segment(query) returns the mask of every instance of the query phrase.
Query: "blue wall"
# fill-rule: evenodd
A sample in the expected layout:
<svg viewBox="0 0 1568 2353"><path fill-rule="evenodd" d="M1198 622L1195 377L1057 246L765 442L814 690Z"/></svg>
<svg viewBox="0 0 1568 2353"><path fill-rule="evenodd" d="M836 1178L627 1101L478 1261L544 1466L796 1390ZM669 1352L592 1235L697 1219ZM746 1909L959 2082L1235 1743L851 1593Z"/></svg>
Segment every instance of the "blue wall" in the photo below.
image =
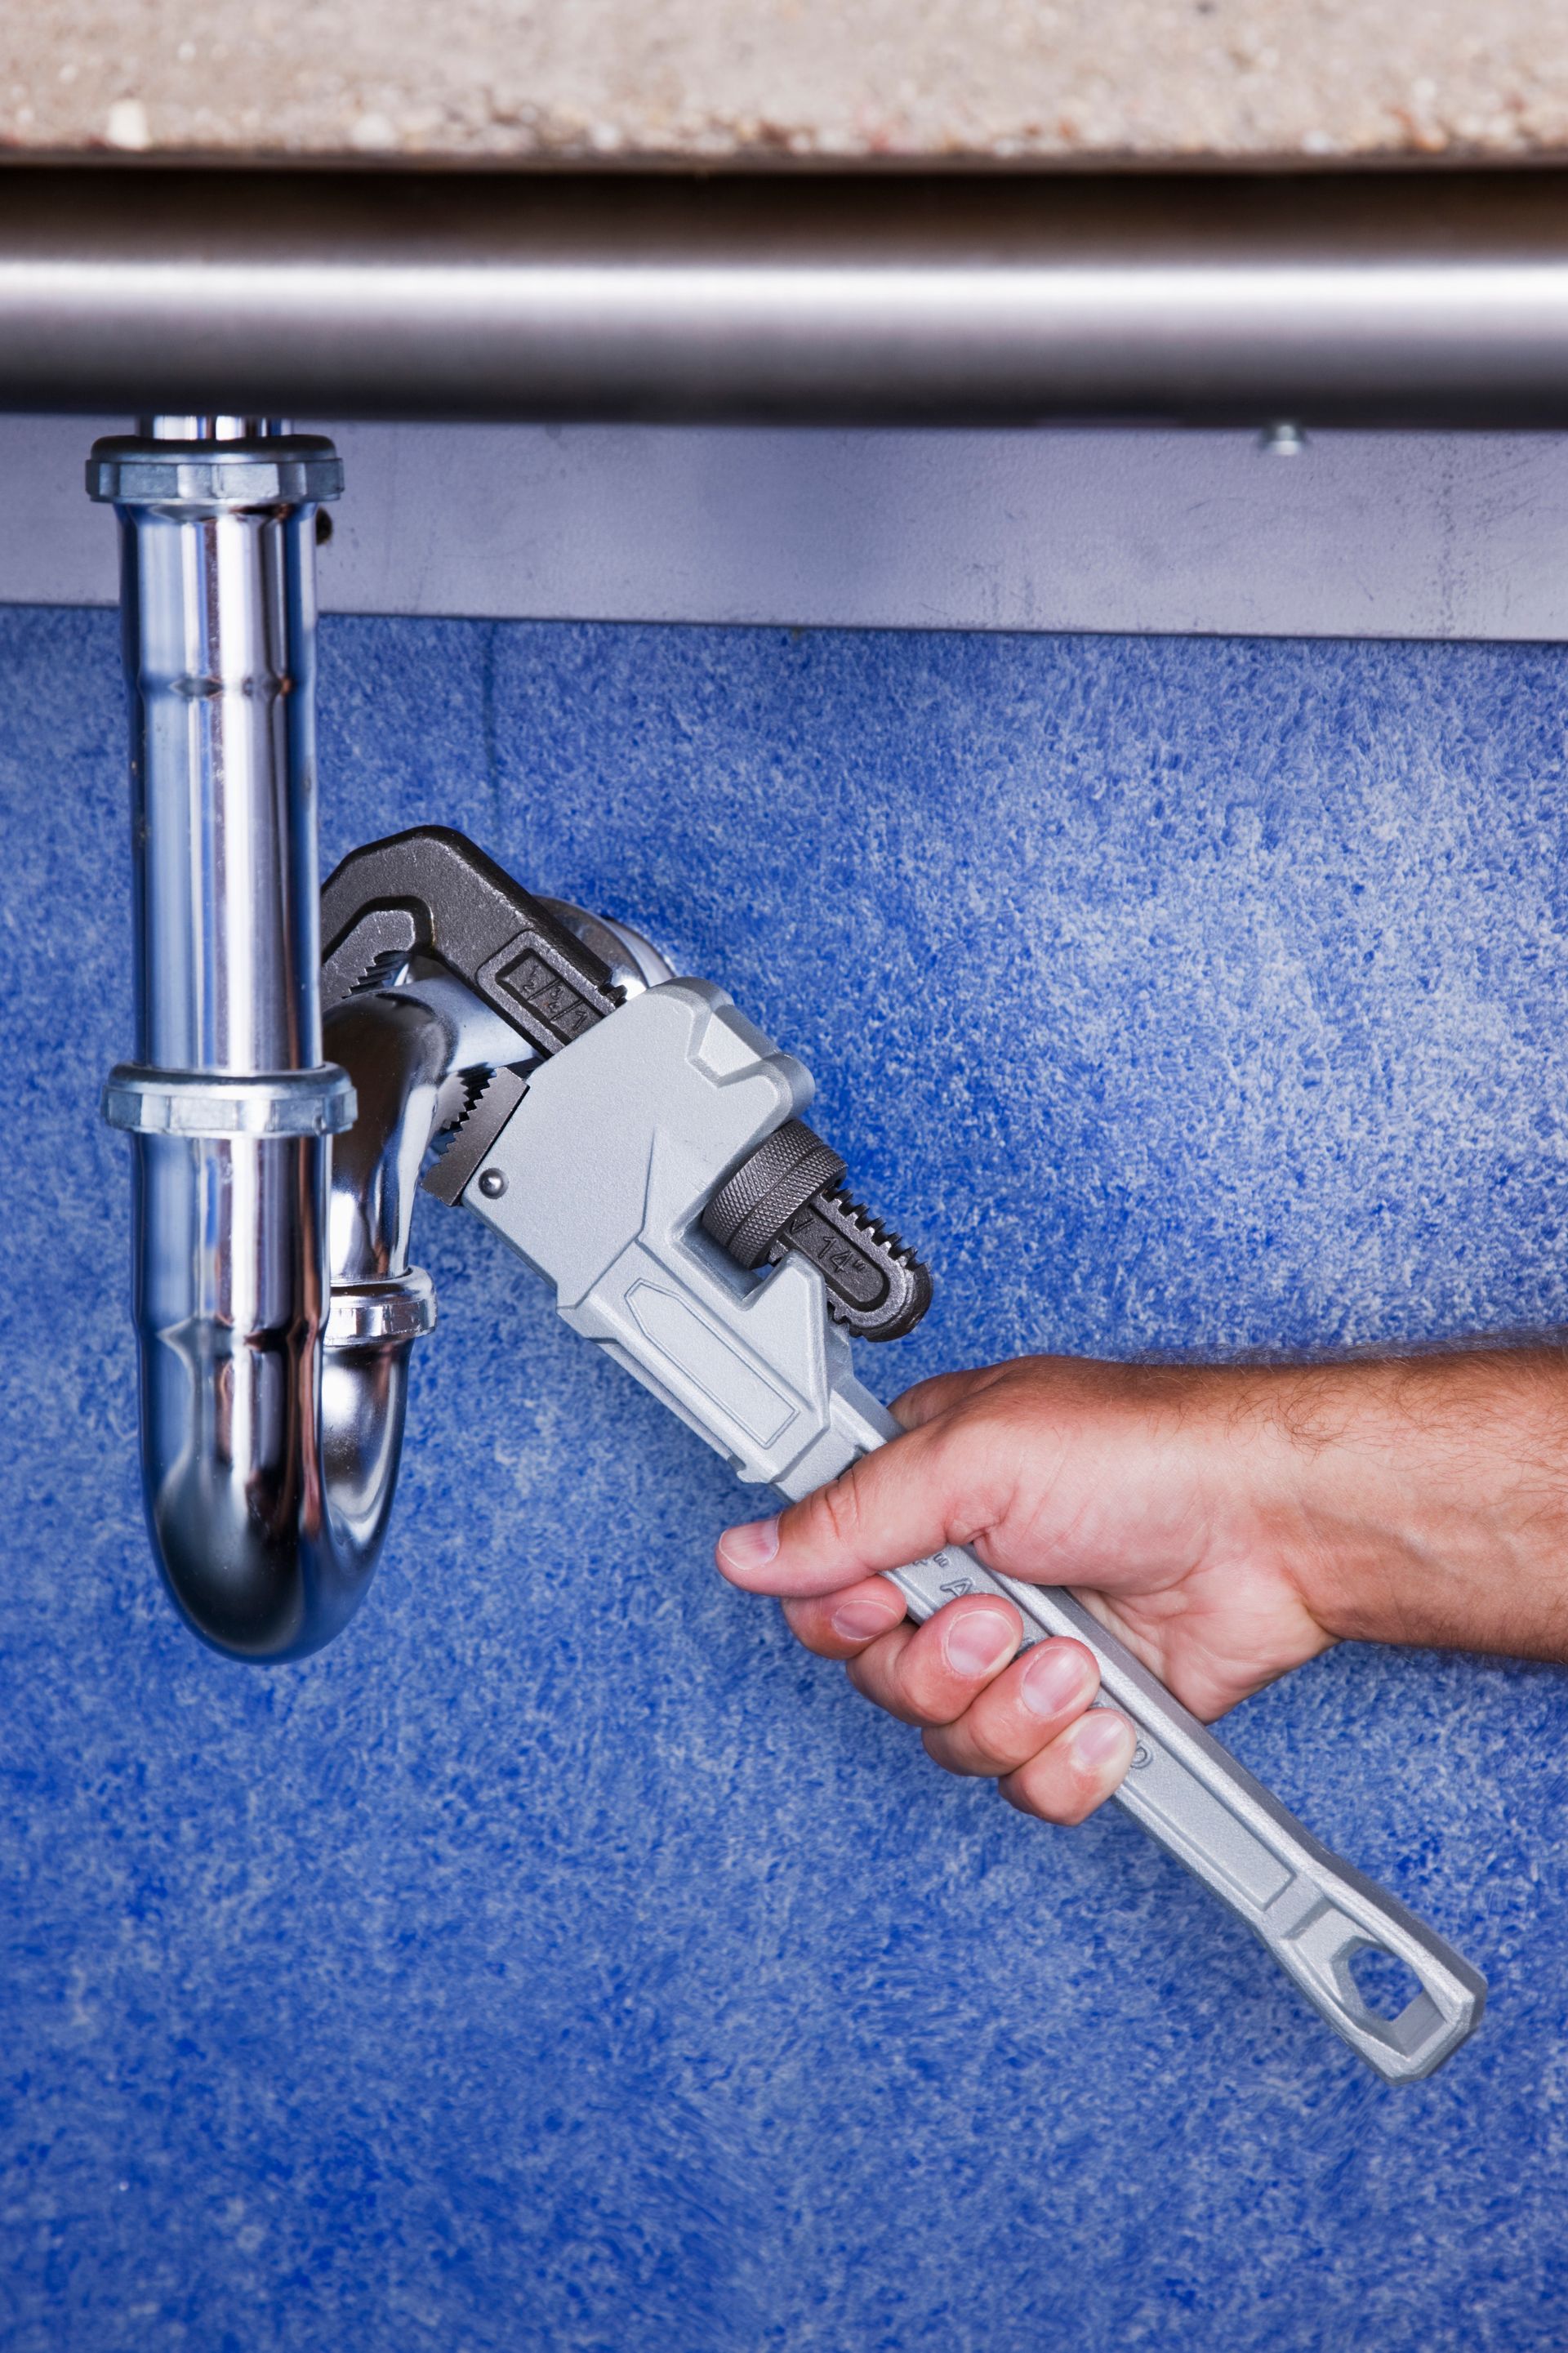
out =
<svg viewBox="0 0 1568 2353"><path fill-rule="evenodd" d="M1092 2353L1123 2348L1527 2353L1568 2340L1568 1882L1563 1833L1568 1676L1543 1669L1345 1649L1247 1704L1226 1736L1322 1834L1432 1918L1490 1975L1484 2032L1432 2084L1392 2094L1363 2073L1215 1903L1120 1818L1055 1833L944 1778L707 1565L736 1495L717 1461L575 1339L474 1222L428 1204L417 1253L437 1280L443 1328L420 1356L391 1556L362 1619L319 1661L269 1674L225 1664L184 1634L153 1581L134 1491L125 1149L94 1117L103 1070L130 1042L121 717L113 618L17 610L0 617L9 1029L0 1472L8 1503L0 1672L5 1924L0 2289L7 2353ZM872 1197L934 1256L940 1298L918 1337L868 1362L882 1383L1021 1349L1212 1352L1567 1323L1563 1014L1568 941L1567 656L1548 649L849 635L332 620L321 679L325 849L438 817L538 885L637 919L817 1069L820 1118Z"/></svg>

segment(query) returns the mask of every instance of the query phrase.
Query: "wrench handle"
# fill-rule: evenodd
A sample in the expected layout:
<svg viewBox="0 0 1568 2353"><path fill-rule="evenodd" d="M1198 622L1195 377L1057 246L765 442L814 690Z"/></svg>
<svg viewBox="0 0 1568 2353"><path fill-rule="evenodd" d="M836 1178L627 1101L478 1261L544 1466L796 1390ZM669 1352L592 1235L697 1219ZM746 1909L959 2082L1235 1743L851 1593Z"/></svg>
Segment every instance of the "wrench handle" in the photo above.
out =
<svg viewBox="0 0 1568 2353"><path fill-rule="evenodd" d="M1473 1967L1387 1893L1340 1860L1313 1837L1084 1605L1065 1589L1030 1586L991 1571L965 1548L952 1546L888 1575L918 1622L968 1591L993 1591L1016 1605L1023 1619L1025 1645L1065 1634L1089 1648L1100 1672L1100 1704L1111 1704L1131 1720L1138 1736L1134 1759L1115 1798L1141 1826L1201 1879L1247 1924L1331 2026L1381 2075L1392 2083L1418 2080L1440 2066L1479 2024L1486 1981ZM835 1425L848 1461L898 1434L899 1427L871 1394L853 1381L836 1394ZM1394 1957L1413 1974L1418 1988L1396 2017L1384 2018L1363 1998L1350 1968L1355 1956L1371 1947ZM811 1487L826 1478L819 1452L813 1460Z"/></svg>

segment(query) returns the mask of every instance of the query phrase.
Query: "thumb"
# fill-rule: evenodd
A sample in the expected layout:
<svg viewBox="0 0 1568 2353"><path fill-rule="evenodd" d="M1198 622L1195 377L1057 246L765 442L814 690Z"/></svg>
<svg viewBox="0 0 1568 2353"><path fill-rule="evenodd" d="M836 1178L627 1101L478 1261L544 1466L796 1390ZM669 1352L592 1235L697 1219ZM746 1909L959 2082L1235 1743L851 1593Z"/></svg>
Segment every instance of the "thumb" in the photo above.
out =
<svg viewBox="0 0 1568 2353"><path fill-rule="evenodd" d="M908 1565L953 1542L966 1544L1006 1514L1015 1491L1016 1474L985 1423L953 1416L923 1423L859 1460L838 1478L776 1516L727 1530L717 1546L717 1565L730 1581L749 1590L797 1598L832 1591L871 1574Z"/></svg>

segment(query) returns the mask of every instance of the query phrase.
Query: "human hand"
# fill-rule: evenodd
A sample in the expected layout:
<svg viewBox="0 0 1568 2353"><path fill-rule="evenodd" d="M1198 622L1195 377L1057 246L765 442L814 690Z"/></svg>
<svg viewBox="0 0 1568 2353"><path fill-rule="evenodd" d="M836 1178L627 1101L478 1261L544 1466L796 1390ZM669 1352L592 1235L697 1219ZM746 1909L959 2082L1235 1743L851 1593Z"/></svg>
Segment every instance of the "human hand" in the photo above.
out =
<svg viewBox="0 0 1568 2353"><path fill-rule="evenodd" d="M985 1565L1021 1581L1069 1586L1195 1714L1209 1719L1332 1641L1307 1601L1291 1541L1300 1532L1278 1504L1291 1450L1268 1444L1272 1416L1259 1413L1258 1375L1195 1368L1151 1368L1039 1358L933 1380L910 1392L896 1409L907 1432L780 1517L726 1532L717 1559L734 1583L783 1596L788 1623L808 1650L846 1662L855 1687L897 1717L921 1725L928 1752L952 1772L998 1777L1004 1795L1023 1810L1062 1823L1079 1820L1116 1788L1134 1752L1131 1725L1110 1709L1089 1711L1099 1681L1090 1651L1067 1638L1035 1643L1020 1657L1021 1616L1005 1599L975 1595L954 1600L920 1629L906 1623L901 1595L879 1575L955 1542L971 1545Z"/></svg>

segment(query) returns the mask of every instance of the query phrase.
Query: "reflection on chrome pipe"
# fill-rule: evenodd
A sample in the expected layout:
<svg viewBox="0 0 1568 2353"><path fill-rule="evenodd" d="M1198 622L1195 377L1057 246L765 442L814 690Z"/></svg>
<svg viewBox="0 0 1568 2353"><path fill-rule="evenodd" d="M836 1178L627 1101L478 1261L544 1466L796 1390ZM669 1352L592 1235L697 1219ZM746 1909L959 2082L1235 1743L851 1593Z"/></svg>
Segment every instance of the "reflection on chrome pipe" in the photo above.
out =
<svg viewBox="0 0 1568 2353"><path fill-rule="evenodd" d="M435 1122L448 1031L436 1013L382 998L341 1008L323 1062L320 1001L313 715L315 510L342 486L330 442L257 432L258 420L177 418L93 449L88 487L117 508L122 530L122 607L132 706L138 1060L110 1074L105 1115L135 1134L135 1313L140 1344L143 1483L153 1543L170 1591L195 1630L228 1654L261 1662L302 1656L331 1638L358 1606L375 1564L396 1479L410 1342L434 1321L430 1284L406 1260L412 1188ZM329 1317L329 1202L334 1138L354 1214L335 1192L332 1231L342 1284Z"/></svg>

